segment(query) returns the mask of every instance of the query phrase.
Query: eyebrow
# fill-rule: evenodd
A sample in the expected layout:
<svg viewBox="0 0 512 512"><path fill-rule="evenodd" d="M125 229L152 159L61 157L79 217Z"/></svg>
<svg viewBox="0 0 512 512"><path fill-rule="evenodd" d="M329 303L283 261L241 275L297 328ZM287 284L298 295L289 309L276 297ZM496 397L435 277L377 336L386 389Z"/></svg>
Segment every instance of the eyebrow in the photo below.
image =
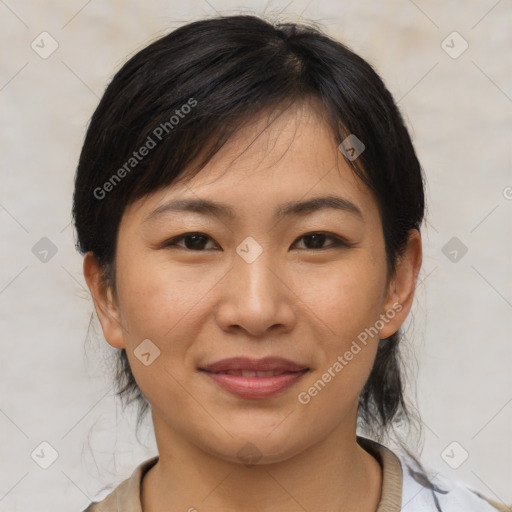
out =
<svg viewBox="0 0 512 512"><path fill-rule="evenodd" d="M339 196L328 195L314 198L303 201L290 201L279 206L274 213L274 217L278 220L288 217L297 217L306 215L324 209L332 209L345 212L351 214L364 220L363 212L353 202ZM232 207L225 203L202 199L183 199L171 201L160 206L151 212L143 222L147 222L166 213L173 212L193 212L205 215L212 215L230 219L234 219L236 215Z"/></svg>

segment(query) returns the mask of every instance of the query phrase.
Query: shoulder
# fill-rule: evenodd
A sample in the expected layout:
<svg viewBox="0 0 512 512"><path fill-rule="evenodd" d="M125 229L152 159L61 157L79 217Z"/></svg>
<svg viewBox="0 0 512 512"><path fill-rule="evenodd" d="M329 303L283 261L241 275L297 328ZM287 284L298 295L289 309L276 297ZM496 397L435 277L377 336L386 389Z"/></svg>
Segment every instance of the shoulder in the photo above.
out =
<svg viewBox="0 0 512 512"><path fill-rule="evenodd" d="M124 512L142 512L140 497L140 487L144 474L153 466L158 462L158 456L154 456L138 465L131 476L123 481L106 496L101 501L91 502L87 508L81 512L118 512L122 510Z"/></svg>
<svg viewBox="0 0 512 512"><path fill-rule="evenodd" d="M402 490L402 512L508 512L512 512L512 506L494 500L473 489L464 482L447 476L418 464L413 458L402 455L397 455L402 468L403 485Z"/></svg>

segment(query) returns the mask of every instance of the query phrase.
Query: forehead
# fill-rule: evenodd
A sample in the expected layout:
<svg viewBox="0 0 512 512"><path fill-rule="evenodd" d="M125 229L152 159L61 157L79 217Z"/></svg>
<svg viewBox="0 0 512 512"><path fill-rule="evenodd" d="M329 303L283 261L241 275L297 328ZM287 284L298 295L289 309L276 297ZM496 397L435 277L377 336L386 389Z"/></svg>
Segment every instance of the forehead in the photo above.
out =
<svg viewBox="0 0 512 512"><path fill-rule="evenodd" d="M156 210L173 200L209 200L223 203L226 216L248 215L253 217L256 212L283 213L285 205L300 200L304 201L327 195L345 200L346 212L350 211L350 203L362 213L363 219L369 222L378 220L377 206L373 195L349 166L329 127L314 103L297 105L279 114L268 112L249 122L224 145L200 172L191 178L178 182L145 197L129 207L125 213L128 217L134 214L144 220ZM276 209L276 205L284 206Z"/></svg>

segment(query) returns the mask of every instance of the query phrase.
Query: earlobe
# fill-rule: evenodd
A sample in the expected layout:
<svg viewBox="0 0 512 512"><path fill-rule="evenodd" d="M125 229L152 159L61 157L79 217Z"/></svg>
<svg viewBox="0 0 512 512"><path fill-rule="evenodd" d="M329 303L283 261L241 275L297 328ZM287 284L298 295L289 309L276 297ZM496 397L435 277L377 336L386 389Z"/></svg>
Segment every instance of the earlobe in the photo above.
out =
<svg viewBox="0 0 512 512"><path fill-rule="evenodd" d="M90 251L85 254L83 264L83 273L94 302L96 312L101 324L104 336L107 342L112 346L119 349L125 348L125 344L123 334L123 329L119 317L119 310L113 295L111 287L106 285L103 278L101 264L93 252Z"/></svg>
<svg viewBox="0 0 512 512"><path fill-rule="evenodd" d="M386 324L380 331L380 339L384 339L389 337L395 333L401 326L407 317L412 305L418 274L421 267L422 259L422 245L420 232L415 229L410 229L408 241L401 257L398 258L394 275L390 282L388 292L388 300L386 301L384 314L388 320Z"/></svg>

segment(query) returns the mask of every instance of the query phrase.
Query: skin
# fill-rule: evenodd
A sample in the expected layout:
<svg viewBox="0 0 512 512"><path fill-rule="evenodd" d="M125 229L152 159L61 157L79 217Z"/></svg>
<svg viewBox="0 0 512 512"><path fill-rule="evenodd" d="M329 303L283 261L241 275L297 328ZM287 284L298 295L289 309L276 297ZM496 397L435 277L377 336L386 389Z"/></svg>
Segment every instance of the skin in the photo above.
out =
<svg viewBox="0 0 512 512"><path fill-rule="evenodd" d="M255 512L264 511L342 510L375 511L381 495L382 477L379 462L356 443L357 400L373 366L379 338L387 338L401 327L410 309L422 257L420 232L411 229L409 242L393 276L387 276L383 230L375 198L350 169L323 120L309 104L290 109L270 124L262 117L232 138L191 182L174 185L147 196L126 208L122 218L115 261L117 294L101 282L100 267L92 252L84 256L84 272L107 343L116 348L125 348L138 385L150 403L160 461L146 474L142 484L142 504L145 512L188 510ZM197 369L201 365L234 356L261 357L277 355L306 365L311 370L295 385L276 396L262 400L241 399L220 388ZM299 403L297 396L315 383L362 332L399 302L402 307L341 371L307 404ZM298 218L273 219L274 209L286 201L309 199L330 194L348 199L361 208L363 219L343 210L323 209ZM179 211L144 221L155 208L176 198L204 198L228 203L236 211L236 219ZM160 349L160 355L147 367L133 353L144 339L149 339ZM264 252L249 264L235 250L248 235L255 239ZM250 441L262 457L248 468L236 453ZM184 239L169 247L162 246L172 237L196 231L206 235L199 247ZM351 247L335 246L333 238L311 243L303 235L325 232L351 242Z"/></svg>

